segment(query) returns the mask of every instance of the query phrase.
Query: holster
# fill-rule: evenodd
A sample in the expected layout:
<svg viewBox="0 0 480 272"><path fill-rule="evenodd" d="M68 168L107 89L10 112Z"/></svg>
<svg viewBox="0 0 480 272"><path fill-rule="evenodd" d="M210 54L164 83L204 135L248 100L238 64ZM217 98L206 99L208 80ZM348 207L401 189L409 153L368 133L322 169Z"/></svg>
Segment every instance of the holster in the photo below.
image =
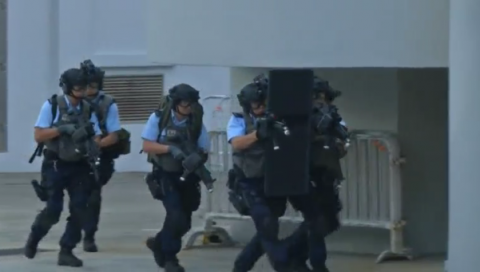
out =
<svg viewBox="0 0 480 272"><path fill-rule="evenodd" d="M35 193L39 199L43 202L47 201L48 199L48 189L43 186L36 180L32 180L31 183Z"/></svg>
<svg viewBox="0 0 480 272"><path fill-rule="evenodd" d="M45 170L49 162L48 161L44 156L44 160L42 162L40 174L41 174L41 178L40 182L36 180L32 180L31 183L35 193L39 199L43 202L47 201L48 199L48 190L49 189L44 186L46 178L45 174ZM43 151L46 152L46 150Z"/></svg>
<svg viewBox="0 0 480 272"><path fill-rule="evenodd" d="M229 200L234 208L235 208L240 215L246 216L250 215L248 204L245 199L243 195L243 193L239 188L237 183L239 175L238 175L236 170L234 169L230 169L228 173L227 187L229 188Z"/></svg>
<svg viewBox="0 0 480 272"><path fill-rule="evenodd" d="M151 172L146 175L144 179L153 198L158 200L162 200L165 195L164 189L160 181L157 176L154 172Z"/></svg>

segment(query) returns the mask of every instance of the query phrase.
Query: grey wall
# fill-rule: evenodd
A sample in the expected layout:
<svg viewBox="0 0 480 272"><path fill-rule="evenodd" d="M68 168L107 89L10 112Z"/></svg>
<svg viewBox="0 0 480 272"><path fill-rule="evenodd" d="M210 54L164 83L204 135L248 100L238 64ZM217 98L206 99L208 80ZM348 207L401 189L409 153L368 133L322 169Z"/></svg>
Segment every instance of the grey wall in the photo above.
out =
<svg viewBox="0 0 480 272"><path fill-rule="evenodd" d="M407 243L418 253L439 253L446 252L447 246L448 206L448 75L447 69L401 69L398 73L399 90L398 103L398 134L403 154L408 161L402 168L403 182L402 191L404 195L403 210L407 221L406 236Z"/></svg>
<svg viewBox="0 0 480 272"><path fill-rule="evenodd" d="M343 95L338 101L341 113L348 123L350 128L357 129L384 130L398 133L403 154L407 157L407 163L402 166L403 185L402 190L404 201L402 206L407 224L405 231L406 246L411 248L418 255L445 252L447 237L447 196L448 192L447 173L447 121L448 77L446 69L406 69L356 68L354 69L317 69L315 73L331 81L333 86L343 91ZM344 228L328 239L328 248L333 251L378 254L389 247L388 231L368 228ZM258 73L268 71L266 69L235 68L231 70L232 95ZM244 242L251 238L253 230L250 222L236 224L227 223L240 241ZM289 233L294 226L284 225L284 235ZM232 108L239 108L234 98Z"/></svg>
<svg viewBox="0 0 480 272"><path fill-rule="evenodd" d="M409 67L445 67L448 63L448 38L449 0L435 0L435 5L430 1L407 0L397 1L363 1L353 0L333 1L245 0L239 1L205 0L203 1L149 1L146 10L145 20L148 26L148 57L152 63L172 63L184 65L206 65L236 67Z"/></svg>

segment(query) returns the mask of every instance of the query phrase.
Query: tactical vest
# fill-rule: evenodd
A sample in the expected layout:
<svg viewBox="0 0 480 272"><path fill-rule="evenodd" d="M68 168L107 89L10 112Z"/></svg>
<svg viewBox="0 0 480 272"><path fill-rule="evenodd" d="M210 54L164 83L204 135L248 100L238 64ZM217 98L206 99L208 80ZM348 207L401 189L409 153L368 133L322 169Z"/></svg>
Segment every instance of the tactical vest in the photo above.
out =
<svg viewBox="0 0 480 272"><path fill-rule="evenodd" d="M111 106L115 103L115 99L110 95L101 93L98 98L94 102L90 102L91 107L92 106L99 121L99 126L102 133L102 138L108 136L107 124L107 119L109 110ZM121 155L125 155L130 153L130 132L123 128L121 128L117 133L118 140L115 144L102 148L102 158L115 159Z"/></svg>
<svg viewBox="0 0 480 272"><path fill-rule="evenodd" d="M242 170L245 177L250 178L263 177L265 170L265 157L264 146L259 142L257 142L248 148L243 150L233 150L233 163ZM253 132L255 128L252 117L247 113L232 113L236 117L240 117L244 119L246 126L246 134Z"/></svg>
<svg viewBox="0 0 480 272"><path fill-rule="evenodd" d="M59 112L55 113L58 115L58 121L52 125L74 124L79 125L85 124L90 122L91 113L91 109L88 103L82 100L80 106L81 111L69 110L65 95L59 95L57 96L53 96L49 101L54 108L58 105ZM77 151L79 146L75 144L70 136L64 135L60 135L60 136L50 140L45 143L48 152L52 152L56 154L60 160L71 162L79 161L84 159L85 155ZM52 120L54 120L56 116L54 115ZM93 143L93 138L91 140Z"/></svg>
<svg viewBox="0 0 480 272"><path fill-rule="evenodd" d="M311 167L316 168L324 168L328 169L333 172L335 176L339 179L343 179L343 174L340 161L341 157L340 152L338 148L332 147L328 149L325 149L326 140L325 136L318 133L314 130L312 130L312 140L310 154L310 159Z"/></svg>
<svg viewBox="0 0 480 272"><path fill-rule="evenodd" d="M199 103L192 103L191 106L192 112L190 116L188 121L190 125L188 125L192 139L198 139L201 133L203 125L203 117L204 113L203 106ZM167 125L167 121L171 120L171 114L172 110L174 110L172 102L168 96L162 96L159 105L158 109L155 113L160 113L161 117L161 121L159 125L160 131Z"/></svg>
<svg viewBox="0 0 480 272"><path fill-rule="evenodd" d="M191 124L190 120L187 120L187 125L183 127L176 126L173 121L170 115L166 122L161 122L168 116L162 116L162 111L156 111L155 114L161 118L159 125L160 131L157 141L162 144L169 145L173 145L181 148L182 143L186 141L190 141L194 142L194 145L197 146L196 138L191 136ZM158 166L165 172L182 172L183 168L181 161L174 158L169 152L165 154L157 155L149 155L149 161ZM163 131L166 132L162 138Z"/></svg>
<svg viewBox="0 0 480 272"><path fill-rule="evenodd" d="M107 126L106 128L106 123L108 111L111 105L115 102L114 98L110 95L101 93L103 94L100 94L97 101L96 102L92 102L94 110L99 122L99 126L102 132L102 136L104 136L108 135Z"/></svg>

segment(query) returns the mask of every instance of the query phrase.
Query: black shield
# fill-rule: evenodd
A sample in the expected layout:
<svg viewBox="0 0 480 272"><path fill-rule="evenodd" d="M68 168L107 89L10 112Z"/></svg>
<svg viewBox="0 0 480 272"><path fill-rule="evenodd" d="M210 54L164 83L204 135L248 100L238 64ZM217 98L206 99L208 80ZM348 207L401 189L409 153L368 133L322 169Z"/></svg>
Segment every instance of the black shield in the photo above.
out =
<svg viewBox="0 0 480 272"><path fill-rule="evenodd" d="M269 143L266 152L266 172L265 193L269 196L280 196L303 195L308 193L309 175L309 157L311 129L310 118L312 111L312 101L314 74L312 70L308 69L283 69L281 70L272 70L269 74L269 89L267 103L267 111L274 116L276 120L283 121L286 125L289 131L289 136L280 130L275 130L274 135L274 139Z"/></svg>

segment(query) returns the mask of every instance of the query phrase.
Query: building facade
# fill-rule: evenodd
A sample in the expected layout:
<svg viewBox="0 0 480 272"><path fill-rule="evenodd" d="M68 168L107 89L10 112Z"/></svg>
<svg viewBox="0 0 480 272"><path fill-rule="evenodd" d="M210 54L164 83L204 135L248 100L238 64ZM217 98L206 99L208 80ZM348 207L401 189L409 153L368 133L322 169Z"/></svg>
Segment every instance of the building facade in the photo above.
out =
<svg viewBox="0 0 480 272"><path fill-rule="evenodd" d="M407 221L406 236L407 244L420 254L450 252L450 271L474 271L472 267L480 267L480 259L475 256L479 243L474 227L478 225L475 165L480 134L473 124L480 113L476 104L480 84L478 50L480 43L477 25L480 2L472 0L452 1L382 1L376 0L312 1L294 2L286 0L242 1L205 0L201 1L109 0L60 1L3 0L0 6L0 172L39 171L39 161L29 165L28 160L36 145L33 140L33 125L42 103L58 90L58 79L61 72L89 58L106 70L109 84L125 91L117 96L129 102L134 96L146 98L162 92L177 83L188 82L199 89L207 110L205 120L210 131L222 129L230 112L239 108L234 98L240 87L258 73L281 67L310 67L345 93L338 103L342 114L352 128L396 133L407 162L402 169L403 212ZM121 107L124 126L132 132L132 154L118 160L117 171L145 171L149 169L144 157L135 151L141 147L140 134L148 109L139 101L134 108ZM377 252L376 243L362 241L356 234L362 252Z"/></svg>
<svg viewBox="0 0 480 272"><path fill-rule="evenodd" d="M67 69L79 66L81 61L89 59L106 70L106 84L121 91L117 94L124 127L132 132L132 151L129 156L119 159L117 165L117 171L147 171L149 168L144 155L140 155L141 143L140 134L147 117L163 91L178 83L187 82L201 90L203 99L209 96L229 97L230 89L230 68L217 67L179 66L168 63L162 64L152 64L147 57L147 21L145 16L147 0L131 1L126 0L78 1L44 0L38 1L19 0L15 1L3 1L3 9L1 14L2 54L0 70L5 70L1 73L0 104L0 172L39 172L40 158L30 165L28 161L37 144L33 141L33 127L42 103L52 95L61 91L58 86L60 74ZM204 103L220 103L220 99L213 99ZM131 101L135 105L130 109L125 101ZM209 114L206 121L210 124L212 119ZM221 110L230 112L228 105ZM154 102L146 103L153 96ZM134 97L141 97L140 101L135 100Z"/></svg>
<svg viewBox="0 0 480 272"><path fill-rule="evenodd" d="M480 34L478 30L480 2L475 0L403 1L354 0L334 1L309 1L297 2L285 0L237 1L208 0L187 3L183 0L172 2L150 0L149 7L148 53L151 61L156 63L169 62L187 65L209 65L243 67L244 71L262 68L307 67L316 69L317 73L329 79L344 91L344 98L339 101L343 114L352 127L395 131L399 140L402 152L407 162L402 168L403 211L407 222L406 233L408 242L416 253L435 253L449 251L448 271L478 271L480 260L476 255L480 248L476 227L480 221L478 213L478 153L480 132L475 125L479 115L480 60L479 56ZM241 76L233 76L231 82L242 81Z"/></svg>

